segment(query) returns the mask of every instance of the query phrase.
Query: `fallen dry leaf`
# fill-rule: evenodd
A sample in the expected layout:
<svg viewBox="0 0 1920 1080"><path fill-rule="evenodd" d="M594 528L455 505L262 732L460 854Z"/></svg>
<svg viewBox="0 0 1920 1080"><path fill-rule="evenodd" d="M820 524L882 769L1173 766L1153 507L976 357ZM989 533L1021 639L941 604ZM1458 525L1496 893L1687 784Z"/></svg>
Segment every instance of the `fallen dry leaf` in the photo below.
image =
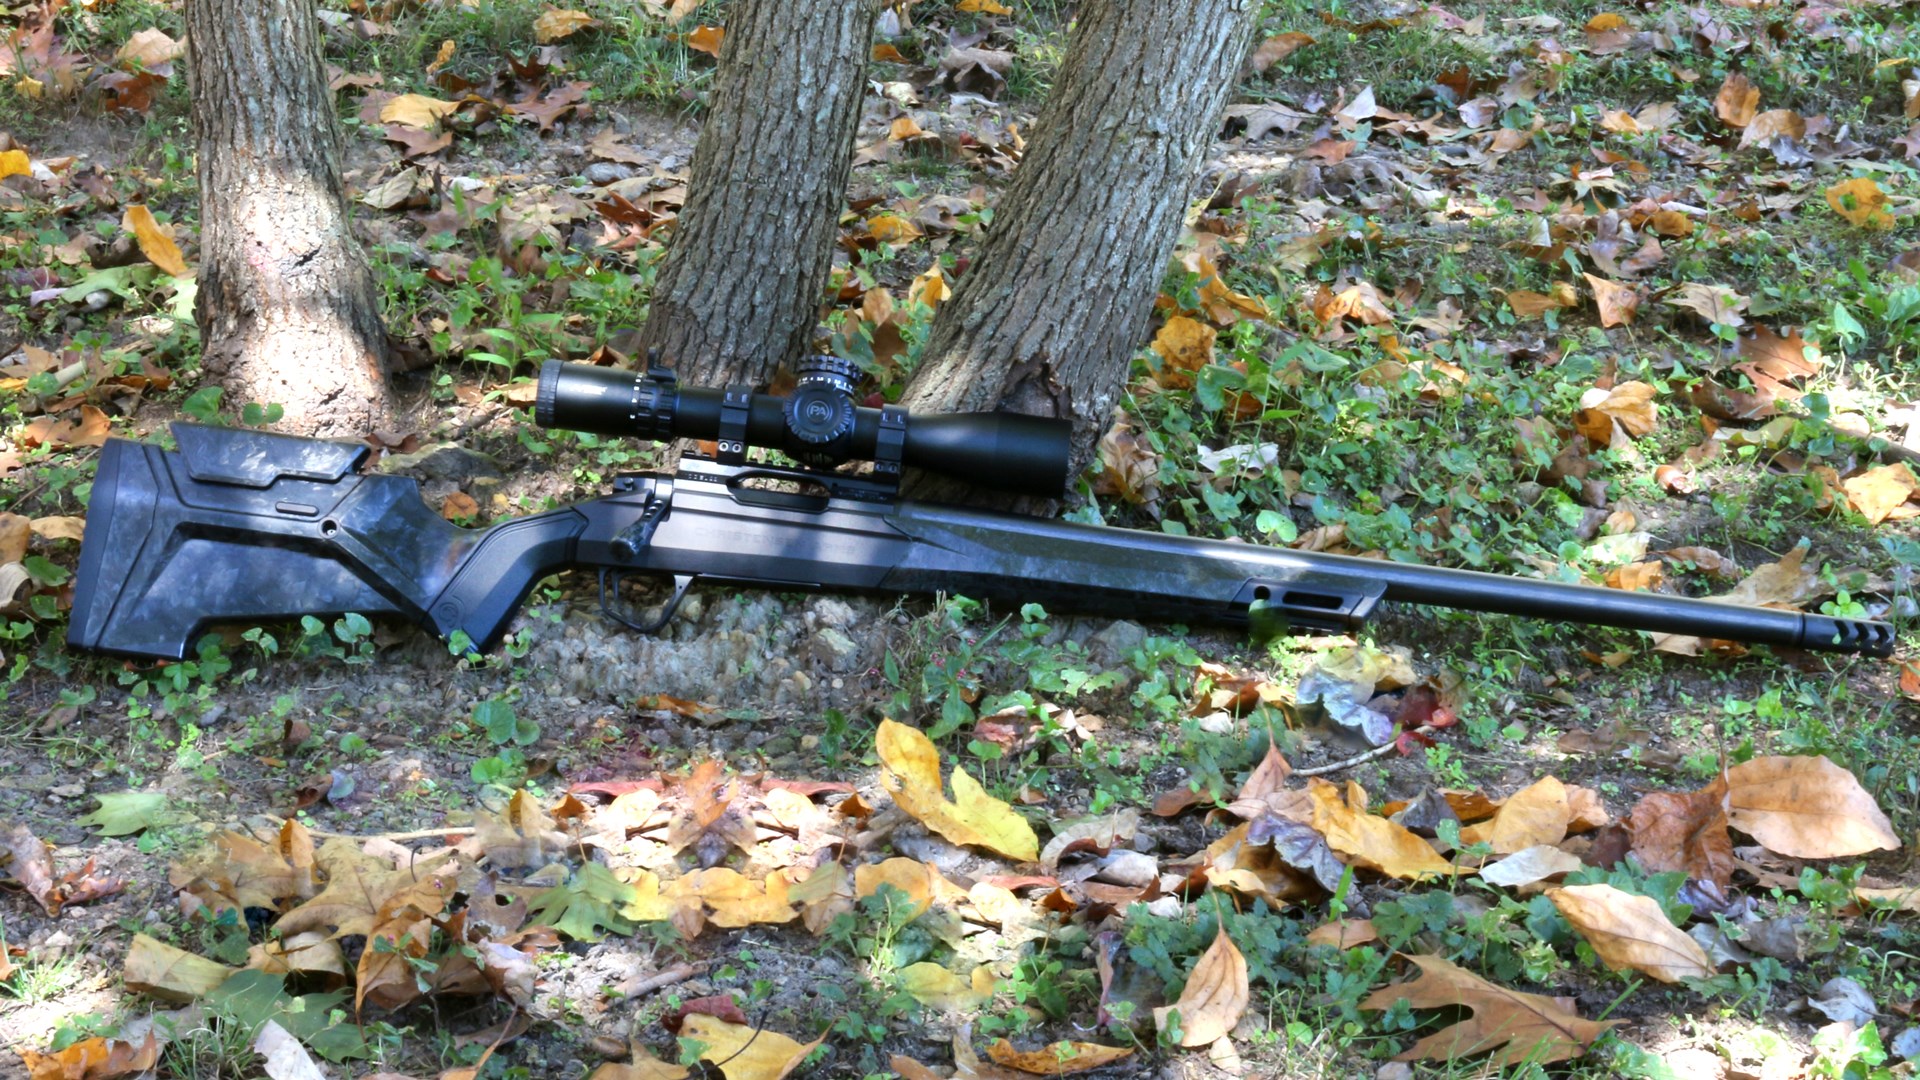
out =
<svg viewBox="0 0 1920 1080"><path fill-rule="evenodd" d="M1309 795L1312 800L1312 826L1335 852L1348 857L1355 865L1397 878L1415 880L1429 876L1454 873L1454 867L1419 836L1402 826L1384 818L1353 807L1332 784L1314 776L1309 781Z"/></svg>
<svg viewBox="0 0 1920 1080"><path fill-rule="evenodd" d="M700 26L684 35L682 39L688 48L717 58L719 57L724 36L724 28L717 26Z"/></svg>
<svg viewBox="0 0 1920 1080"><path fill-rule="evenodd" d="M150 27L133 34L114 55L115 62L124 65L135 63L146 69L153 69L177 59L185 54L185 43L174 39L159 29Z"/></svg>
<svg viewBox="0 0 1920 1080"><path fill-rule="evenodd" d="M534 20L533 27L536 41L541 44L548 44L565 39L582 30L598 25L598 20L582 11L561 9L548 9Z"/></svg>
<svg viewBox="0 0 1920 1080"><path fill-rule="evenodd" d="M1163 367L1154 380L1168 389L1187 389L1194 385L1195 373L1211 363L1217 334L1213 327L1185 315L1177 315L1168 319L1151 342L1151 348L1162 358Z"/></svg>
<svg viewBox="0 0 1920 1080"><path fill-rule="evenodd" d="M923 732L890 720L883 720L876 737L876 748L882 764L884 785L901 808L934 831L956 843L981 846L1022 862L1038 858L1038 841L1030 825L1006 803L988 795L974 779L957 766L952 773L953 800L947 800L942 791L938 751Z"/></svg>
<svg viewBox="0 0 1920 1080"><path fill-rule="evenodd" d="M42 1054L22 1048L18 1052L31 1080L103 1080L147 1072L157 1064L162 1047L154 1033L149 1031L144 1040L138 1043L102 1037L92 1037L77 1042L54 1054Z"/></svg>
<svg viewBox="0 0 1920 1080"><path fill-rule="evenodd" d="M1196 963L1177 1002L1154 1010L1155 1027L1165 1036L1176 1011L1180 1033L1178 1044L1187 1047L1207 1046L1232 1030L1250 1003L1250 986L1245 958L1228 936L1222 924L1213 943Z"/></svg>
<svg viewBox="0 0 1920 1080"><path fill-rule="evenodd" d="M459 108L459 102L443 100L420 94L410 93L394 97L383 105L379 113L379 122L396 124L423 129L430 129L436 126L442 118Z"/></svg>
<svg viewBox="0 0 1920 1080"><path fill-rule="evenodd" d="M1728 885L1735 862L1728 828L1726 783L1718 779L1706 789L1689 793L1655 793L1644 796L1623 822L1631 841L1632 851L1647 871L1682 871L1696 879L1712 881L1723 887Z"/></svg>
<svg viewBox="0 0 1920 1080"><path fill-rule="evenodd" d="M173 239L162 230L150 211L144 204L132 204L124 211L122 227L133 233L140 250L152 264L171 276L182 277L186 275L187 268L179 248Z"/></svg>
<svg viewBox="0 0 1920 1080"><path fill-rule="evenodd" d="M1328 922L1310 931L1305 940L1308 945L1326 945L1341 949L1350 949L1379 939L1379 933L1370 919L1340 919Z"/></svg>
<svg viewBox="0 0 1920 1080"><path fill-rule="evenodd" d="M1523 318L1537 317L1549 311L1566 309L1578 306L1577 292L1571 284L1566 282L1556 282L1548 294L1529 290L1514 290L1506 293L1506 301L1510 309L1517 315Z"/></svg>
<svg viewBox="0 0 1920 1080"><path fill-rule="evenodd" d="M1133 1055L1132 1049L1075 1041L1060 1041L1037 1050L1023 1051L1015 1049L1009 1041L1001 1038L987 1048L987 1056L995 1063L1025 1072L1043 1076L1065 1075L1104 1067Z"/></svg>
<svg viewBox="0 0 1920 1080"><path fill-rule="evenodd" d="M1894 463L1871 469L1843 481L1841 486L1852 508L1866 518L1869 524L1879 524L1920 490L1920 482L1905 463Z"/></svg>
<svg viewBox="0 0 1920 1080"><path fill-rule="evenodd" d="M1727 772L1730 823L1771 851L1794 858L1819 859L1851 857L1878 850L1897 850L1901 844L1886 815L1851 773L1822 756L1764 756L1736 765Z"/></svg>
<svg viewBox="0 0 1920 1080"><path fill-rule="evenodd" d="M1728 127L1745 128L1754 120L1761 94L1759 90L1743 73L1733 72L1728 74L1715 98L1715 113Z"/></svg>
<svg viewBox="0 0 1920 1080"><path fill-rule="evenodd" d="M1587 272L1584 276L1594 291L1596 304L1603 328L1631 324L1641 300L1638 292L1630 287L1613 282Z"/></svg>
<svg viewBox="0 0 1920 1080"><path fill-rule="evenodd" d="M1302 32L1294 31L1267 38L1255 50L1252 57L1252 63L1256 72L1263 73L1275 64L1280 62L1302 47L1314 43L1314 36Z"/></svg>
<svg viewBox="0 0 1920 1080"><path fill-rule="evenodd" d="M1596 1022L1583 1019L1557 999L1502 988L1438 956L1404 955L1421 973L1414 981L1379 988L1362 1001L1361 1009L1383 1010L1403 1001L1413 1008L1465 1008L1473 1014L1419 1039L1394 1060L1452 1060L1492 1051L1491 1063L1499 1067L1525 1062L1539 1066L1580 1056L1598 1038L1621 1021Z"/></svg>
<svg viewBox="0 0 1920 1080"><path fill-rule="evenodd" d="M1586 865L1579 857L1549 845L1539 845L1521 850L1500 861L1481 867L1480 878L1493 885L1510 888L1519 887L1580 870Z"/></svg>
<svg viewBox="0 0 1920 1080"><path fill-rule="evenodd" d="M23 428L18 439L21 446L29 449L44 445L59 449L102 446L110 434L110 420L103 411L91 405L82 405L76 417L64 420L50 416L38 417Z"/></svg>
<svg viewBox="0 0 1920 1080"><path fill-rule="evenodd" d="M128 990L177 1003L185 1003L197 1000L214 990L238 970L201 957L143 934L135 934L123 967L123 981Z"/></svg>
<svg viewBox="0 0 1920 1080"><path fill-rule="evenodd" d="M1590 943L1603 963L1613 970L1633 969L1665 983L1675 983L1684 978L1706 978L1716 970L1701 945L1672 924L1656 899L1627 893L1611 885L1595 884L1552 889L1546 894L1571 925Z"/></svg>
<svg viewBox="0 0 1920 1080"><path fill-rule="evenodd" d="M1459 834L1462 844L1489 843L1495 854L1508 855L1534 846L1556 844L1565 838L1571 817L1567 788L1556 778L1549 776L1522 790L1506 800L1489 820L1462 828Z"/></svg>
<svg viewBox="0 0 1920 1080"><path fill-rule="evenodd" d="M820 1043L820 1038L804 1045L780 1033L727 1022L706 1014L692 1014L682 1022L681 1037L703 1044L701 1059L716 1064L728 1080L781 1080L793 1072Z"/></svg>
<svg viewBox="0 0 1920 1080"><path fill-rule="evenodd" d="M1871 177L1859 177L1838 183L1825 189L1825 197L1828 205L1854 226L1869 229L1892 229L1897 221L1887 209L1887 196Z"/></svg>

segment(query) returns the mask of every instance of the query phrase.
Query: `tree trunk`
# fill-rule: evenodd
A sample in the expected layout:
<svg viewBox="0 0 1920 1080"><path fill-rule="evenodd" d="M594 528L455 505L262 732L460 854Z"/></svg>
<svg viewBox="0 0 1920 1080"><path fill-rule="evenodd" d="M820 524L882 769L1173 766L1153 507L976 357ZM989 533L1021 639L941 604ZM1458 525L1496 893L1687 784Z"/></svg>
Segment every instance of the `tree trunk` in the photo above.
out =
<svg viewBox="0 0 1920 1080"><path fill-rule="evenodd" d="M393 399L387 383L387 349L375 280L352 235L339 166L340 137L323 65L319 24L313 0L189 0L185 9L201 208L201 261L196 309L207 371L221 380L228 406L281 404L285 411L282 427L313 434L359 436L394 422Z"/></svg>
<svg viewBox="0 0 1920 1080"><path fill-rule="evenodd" d="M1143 341L1154 299L1175 245L1195 176L1211 144L1258 22L1256 0L1096 0L1082 5L1061 74L1036 123L1033 137L977 253L935 318L923 358L902 402L924 412L999 409L1073 419L1075 468L1085 465L1121 393L1133 352ZM952 495L947 485L922 479L916 494Z"/></svg>
<svg viewBox="0 0 1920 1080"><path fill-rule="evenodd" d="M730 6L715 87L693 158L689 191L659 272L640 347L658 349L684 385L720 387L734 381L763 385L781 363L790 366L805 353L816 325L831 264L839 210L843 205L878 0L740 0Z"/></svg>

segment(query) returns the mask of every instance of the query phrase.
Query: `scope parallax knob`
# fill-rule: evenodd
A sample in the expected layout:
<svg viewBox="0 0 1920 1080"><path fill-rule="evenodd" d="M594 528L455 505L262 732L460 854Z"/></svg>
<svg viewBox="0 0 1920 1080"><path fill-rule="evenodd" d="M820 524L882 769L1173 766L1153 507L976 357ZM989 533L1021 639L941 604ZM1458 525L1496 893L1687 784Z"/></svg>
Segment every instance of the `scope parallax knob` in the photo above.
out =
<svg viewBox="0 0 1920 1080"><path fill-rule="evenodd" d="M833 444L842 443L852 434L855 422L854 386L859 374L858 366L851 361L829 356L815 356L799 362L797 386L787 395L784 408L786 425L793 440L817 451L807 456L819 458L809 464L832 463L844 458L844 449Z"/></svg>

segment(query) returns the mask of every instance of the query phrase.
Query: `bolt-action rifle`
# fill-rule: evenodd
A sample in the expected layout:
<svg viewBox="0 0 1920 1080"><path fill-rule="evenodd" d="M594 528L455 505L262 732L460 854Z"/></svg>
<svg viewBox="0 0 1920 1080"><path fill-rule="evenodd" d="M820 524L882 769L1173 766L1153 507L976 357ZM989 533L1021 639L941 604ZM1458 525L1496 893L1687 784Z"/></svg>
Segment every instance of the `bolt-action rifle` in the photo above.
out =
<svg viewBox="0 0 1920 1080"><path fill-rule="evenodd" d="M540 373L535 421L550 427L648 439L713 440L715 456L684 455L676 471L620 474L608 495L476 530L451 525L426 505L414 479L361 473L366 446L176 423L177 452L118 439L104 445L91 500L68 639L73 646L139 656L182 658L205 625L356 613L405 617L447 638L461 631L480 650L493 647L536 582L568 568L598 570L604 612L637 631L659 630L695 581L773 588L901 594L945 593L1144 621L1351 630L1384 600L1834 652L1890 656L1894 630L1886 623L1035 518L905 500L896 493L902 467L930 470L1008 492L1057 497L1067 484L1068 423L1008 413L913 415L901 407L856 408L852 365L822 356L806 363L790 395L680 387L666 369L636 372L548 361ZM664 606L642 612L621 585L639 575L672 586ZM749 447L780 449L800 467L749 463ZM833 467L855 460L872 462L871 473L852 476Z"/></svg>

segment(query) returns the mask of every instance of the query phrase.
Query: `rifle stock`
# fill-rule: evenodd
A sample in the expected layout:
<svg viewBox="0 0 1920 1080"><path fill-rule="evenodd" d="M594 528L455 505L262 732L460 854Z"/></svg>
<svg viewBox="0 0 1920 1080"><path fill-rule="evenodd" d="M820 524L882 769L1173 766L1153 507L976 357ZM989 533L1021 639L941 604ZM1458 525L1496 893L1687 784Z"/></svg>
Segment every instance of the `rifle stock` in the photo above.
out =
<svg viewBox="0 0 1920 1080"><path fill-rule="evenodd" d="M687 458L677 473L622 475L610 495L477 530L457 528L430 510L411 479L357 473L367 449L276 435L175 424L177 453L116 439L103 448L83 545L68 641L78 647L131 655L182 658L204 625L355 613L402 616L445 637L462 630L482 650L493 647L536 582L567 568L599 568L609 615L637 626L609 597L629 574L671 578L677 587L665 615L694 581L789 589L926 594L946 592L1087 614L1238 627L1270 614L1300 628L1340 630L1356 627L1384 600L1836 652L1890 656L1894 633L1885 623L1073 523L892 499L883 483ZM826 488L825 494L761 489L765 477Z"/></svg>

